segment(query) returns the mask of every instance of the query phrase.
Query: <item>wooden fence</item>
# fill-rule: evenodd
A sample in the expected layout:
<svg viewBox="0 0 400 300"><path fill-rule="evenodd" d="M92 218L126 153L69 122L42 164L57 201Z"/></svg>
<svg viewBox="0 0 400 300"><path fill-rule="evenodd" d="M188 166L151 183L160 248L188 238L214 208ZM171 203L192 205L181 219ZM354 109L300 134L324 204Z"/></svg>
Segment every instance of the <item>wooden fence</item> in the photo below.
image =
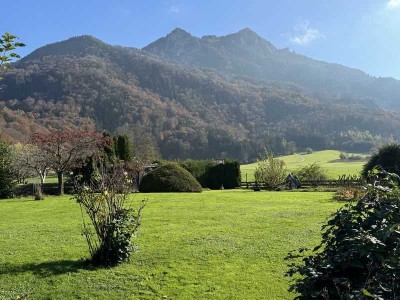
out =
<svg viewBox="0 0 400 300"><path fill-rule="evenodd" d="M343 179L331 180L316 180L302 181L300 182L301 184L300 188L323 187L359 187L364 185L365 181L361 178L355 179L341 178ZM241 182L241 188L249 189L247 188L253 189L257 187L261 189L266 189L270 188L264 183L258 183L254 181L251 181L247 182Z"/></svg>
<svg viewBox="0 0 400 300"><path fill-rule="evenodd" d="M35 194L38 184L28 183L30 184L26 184L17 186L15 192L16 196L30 196L35 195ZM43 187L43 193L46 195L58 195L58 184L56 183L45 183ZM67 194L72 194L73 192L73 184L69 183L70 182L65 182L64 185L64 192Z"/></svg>

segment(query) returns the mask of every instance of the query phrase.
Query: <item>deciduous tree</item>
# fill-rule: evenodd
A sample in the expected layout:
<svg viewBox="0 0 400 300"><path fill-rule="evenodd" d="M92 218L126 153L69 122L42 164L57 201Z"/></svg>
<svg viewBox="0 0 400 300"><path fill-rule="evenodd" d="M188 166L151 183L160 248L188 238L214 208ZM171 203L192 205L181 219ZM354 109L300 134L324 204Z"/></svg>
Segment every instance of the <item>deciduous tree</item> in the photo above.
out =
<svg viewBox="0 0 400 300"><path fill-rule="evenodd" d="M24 145L16 145L13 150L13 164L14 172L20 174L28 174L33 173L40 177L40 193L43 194L43 185L44 185L48 170L51 168L51 164L47 157L48 156L43 155L43 151L36 145L30 144Z"/></svg>
<svg viewBox="0 0 400 300"><path fill-rule="evenodd" d="M42 152L43 156L57 173L58 181L59 194L63 195L64 191L63 176L64 172L70 170L83 164L86 158L101 150L109 140L108 138L99 133L88 131L77 131L65 130L63 131L53 131L48 134L35 133L32 138L32 143L38 147Z"/></svg>
<svg viewBox="0 0 400 300"><path fill-rule="evenodd" d="M258 165L254 173L256 181L260 183L264 183L271 188L275 188L284 183L284 180L287 172L286 170L284 161L274 158L274 156L271 152L265 151L266 152L262 155L262 159L258 163Z"/></svg>

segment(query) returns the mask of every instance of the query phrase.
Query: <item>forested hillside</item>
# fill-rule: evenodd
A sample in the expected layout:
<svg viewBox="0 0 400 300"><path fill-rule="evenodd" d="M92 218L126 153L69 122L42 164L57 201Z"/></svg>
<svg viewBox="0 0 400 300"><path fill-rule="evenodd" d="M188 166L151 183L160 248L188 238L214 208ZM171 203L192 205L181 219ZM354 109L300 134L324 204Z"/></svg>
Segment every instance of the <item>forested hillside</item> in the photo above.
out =
<svg viewBox="0 0 400 300"><path fill-rule="evenodd" d="M170 60L192 66L207 68L212 68L230 76L252 81L277 81L281 85L288 83L295 84L315 93L323 99L347 97L366 98L369 102L374 102L379 106L391 109L400 109L400 81L390 78L378 78L372 77L361 71L340 65L316 60L293 52L288 49L278 49L249 28L245 28L239 32L220 37L214 36L206 36L198 38L181 29L177 28L169 34L145 47L144 50Z"/></svg>
<svg viewBox="0 0 400 300"><path fill-rule="evenodd" d="M198 68L172 62L143 50L109 45L89 36L82 36L42 47L15 64L13 69L3 74L4 80L0 82L0 103L5 111L20 115L21 120L2 122L1 128L8 127L8 134L18 139L29 136L32 130L47 128L82 128L113 132L132 132L138 142L145 141L161 151L162 156L167 159L229 157L247 161L254 160L266 145L277 153L290 153L297 147L310 147L314 149L334 148L355 151L367 151L377 143L397 136L400 125L400 114L393 112L385 111L372 104L369 98L331 94L327 93L322 97L296 84L284 82L247 80L238 76L232 77L213 69ZM275 51L272 45L264 44L265 49L270 48Z"/></svg>

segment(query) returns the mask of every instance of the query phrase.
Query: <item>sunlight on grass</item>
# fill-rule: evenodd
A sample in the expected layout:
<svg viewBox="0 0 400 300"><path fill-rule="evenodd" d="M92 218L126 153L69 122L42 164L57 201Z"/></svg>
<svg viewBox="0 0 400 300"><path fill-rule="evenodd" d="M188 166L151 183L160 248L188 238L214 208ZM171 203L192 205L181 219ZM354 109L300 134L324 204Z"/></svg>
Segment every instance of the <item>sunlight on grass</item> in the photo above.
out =
<svg viewBox="0 0 400 300"><path fill-rule="evenodd" d="M335 179L342 175L359 175L363 165L366 163L366 160L359 160L355 161L351 160L339 160L340 151L334 150L325 150L323 151L316 151L310 154L304 154L306 153L290 155L278 157L284 161L289 172L295 171L298 168L314 163L321 165L327 172L328 178ZM242 165L241 167L242 181L246 181L246 173L247 175L247 181L254 181L254 170L257 166L257 162L252 164ZM365 157L365 154L356 154Z"/></svg>
<svg viewBox="0 0 400 300"><path fill-rule="evenodd" d="M200 194L137 194L133 197L136 203L144 197L149 200L144 212L143 223L138 241L140 247L138 252L133 254L131 262L111 269L90 269L80 261L88 256L88 250L81 232L81 219L78 205L67 197L48 197L43 201L33 201L28 199L0 201L0 278L0 299L23 297L55 299L59 298L126 299L160 299L164 296L173 299L292 299L293 295L287 292L288 283L284 275L286 267L283 259L289 250L303 246L315 246L320 239L319 232L322 222L342 204L330 200L332 193L294 192L256 192L241 190L228 191L207 191Z"/></svg>

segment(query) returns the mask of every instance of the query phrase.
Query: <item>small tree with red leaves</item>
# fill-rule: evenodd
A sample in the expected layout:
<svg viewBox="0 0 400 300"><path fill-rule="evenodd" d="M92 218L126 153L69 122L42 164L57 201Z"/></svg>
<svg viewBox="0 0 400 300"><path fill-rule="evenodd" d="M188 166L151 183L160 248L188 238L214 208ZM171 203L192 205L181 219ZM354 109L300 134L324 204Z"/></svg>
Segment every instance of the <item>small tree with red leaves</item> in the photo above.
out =
<svg viewBox="0 0 400 300"><path fill-rule="evenodd" d="M32 143L41 149L43 155L57 174L58 182L59 194L63 196L64 192L63 174L67 171L80 166L83 164L86 158L102 150L107 143L109 143L109 138L105 137L100 133L89 131L79 131L66 130L62 131L53 131L48 134L36 133L32 136Z"/></svg>

